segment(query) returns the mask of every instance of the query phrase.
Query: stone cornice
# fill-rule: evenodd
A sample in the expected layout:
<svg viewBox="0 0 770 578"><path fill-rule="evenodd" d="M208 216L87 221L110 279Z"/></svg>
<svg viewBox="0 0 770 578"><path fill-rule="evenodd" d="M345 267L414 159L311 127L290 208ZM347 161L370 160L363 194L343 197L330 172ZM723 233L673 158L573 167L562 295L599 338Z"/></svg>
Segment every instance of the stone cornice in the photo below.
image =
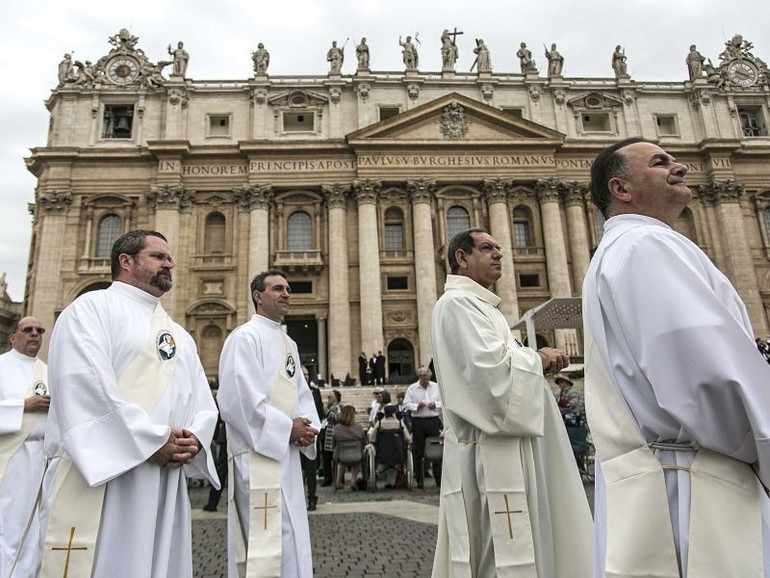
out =
<svg viewBox="0 0 770 578"><path fill-rule="evenodd" d="M496 203L506 203L508 200L508 193L512 186L512 180L509 179L493 178L483 180L483 190L487 200L490 205Z"/></svg>
<svg viewBox="0 0 770 578"><path fill-rule="evenodd" d="M195 190L185 189L183 185L175 184L177 185L160 185L152 186L146 197L149 205L156 210L177 210L188 209L191 205L196 194Z"/></svg>
<svg viewBox="0 0 770 578"><path fill-rule="evenodd" d="M66 214L72 202L73 196L71 191L46 191L38 194L37 203L40 208L47 214Z"/></svg>
<svg viewBox="0 0 770 578"><path fill-rule="evenodd" d="M725 181L719 181L713 180L707 184L699 186L699 192L703 199L707 202L716 204L725 203L739 202L740 198L744 193L744 185L736 180L729 179Z"/></svg>
<svg viewBox="0 0 770 578"><path fill-rule="evenodd" d="M239 206L242 210L249 211L253 209L261 209L268 210L273 197L273 191L271 185L244 185L233 190L234 196Z"/></svg>
<svg viewBox="0 0 770 578"><path fill-rule="evenodd" d="M549 178L538 179L536 182L535 187L540 203L554 202L558 202L560 198L560 190L563 182L559 179L554 177L547 177Z"/></svg>
<svg viewBox="0 0 770 578"><path fill-rule="evenodd" d="M366 204L376 204L378 194L381 189L381 181L367 179L365 180L357 180L353 181L353 191L355 198L359 205Z"/></svg>
<svg viewBox="0 0 770 578"><path fill-rule="evenodd" d="M322 185L321 190L328 208L331 209L339 208L345 210L347 204L347 200L351 192L351 185L335 183L330 185Z"/></svg>
<svg viewBox="0 0 770 578"><path fill-rule="evenodd" d="M435 179L411 179L406 181L406 189L413 204L426 203L430 203L436 191L437 184Z"/></svg>

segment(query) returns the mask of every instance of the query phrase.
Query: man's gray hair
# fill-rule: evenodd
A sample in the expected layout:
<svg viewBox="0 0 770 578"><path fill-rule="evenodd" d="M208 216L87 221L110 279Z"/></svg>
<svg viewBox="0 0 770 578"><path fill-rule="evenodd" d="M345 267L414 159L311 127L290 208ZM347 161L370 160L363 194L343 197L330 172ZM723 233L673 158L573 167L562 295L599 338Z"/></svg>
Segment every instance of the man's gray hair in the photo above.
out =
<svg viewBox="0 0 770 578"><path fill-rule="evenodd" d="M430 378L433 376L432 371L427 367L423 367L418 369L417 373L418 377L426 376Z"/></svg>

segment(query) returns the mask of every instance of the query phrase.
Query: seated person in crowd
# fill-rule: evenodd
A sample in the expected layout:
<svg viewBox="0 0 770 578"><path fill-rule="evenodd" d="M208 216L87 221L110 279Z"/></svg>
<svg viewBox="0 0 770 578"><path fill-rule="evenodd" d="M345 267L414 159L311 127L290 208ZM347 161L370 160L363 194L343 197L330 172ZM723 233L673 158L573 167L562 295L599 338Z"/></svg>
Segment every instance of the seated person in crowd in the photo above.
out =
<svg viewBox="0 0 770 578"><path fill-rule="evenodd" d="M398 466L403 466L405 455L403 451L404 446L411 443L412 436L408 430L397 415L397 406L393 405L386 405L384 409L384 417L376 422L369 432L369 441L377 446L378 436L380 432L400 431L403 442L401 445L400 455L387 455L392 452L392 447L389 451L384 448L377 447L377 475L385 473L386 488L391 488L395 487L398 470Z"/></svg>
<svg viewBox="0 0 770 578"><path fill-rule="evenodd" d="M363 448L364 431L360 424L355 423L355 407L347 405L342 408L338 421L333 430L334 450L333 455L335 462L338 460L339 442L347 440L358 440ZM361 462L350 465L351 473L350 486L353 491L357 490L356 482L360 474ZM338 463L335 490L341 489L344 483L345 465Z"/></svg>

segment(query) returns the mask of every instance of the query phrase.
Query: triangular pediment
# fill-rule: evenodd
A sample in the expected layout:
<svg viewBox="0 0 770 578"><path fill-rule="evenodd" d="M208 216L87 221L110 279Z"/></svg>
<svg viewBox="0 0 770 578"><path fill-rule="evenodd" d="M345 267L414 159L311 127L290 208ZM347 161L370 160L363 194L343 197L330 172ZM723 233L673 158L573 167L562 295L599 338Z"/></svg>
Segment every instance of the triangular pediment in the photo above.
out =
<svg viewBox="0 0 770 578"><path fill-rule="evenodd" d="M457 93L452 93L405 112L349 134L347 138L350 145L410 144L435 146L441 143L452 146L467 144L509 144L526 142L528 144L557 145L562 143L565 137L562 133L528 120L510 115L498 109Z"/></svg>

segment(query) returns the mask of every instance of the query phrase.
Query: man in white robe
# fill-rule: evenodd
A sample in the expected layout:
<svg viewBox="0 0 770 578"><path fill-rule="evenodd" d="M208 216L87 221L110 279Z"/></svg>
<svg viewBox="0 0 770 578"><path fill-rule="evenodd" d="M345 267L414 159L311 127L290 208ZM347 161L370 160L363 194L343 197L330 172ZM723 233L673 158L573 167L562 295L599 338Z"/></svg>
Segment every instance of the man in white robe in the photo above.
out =
<svg viewBox="0 0 770 578"><path fill-rule="evenodd" d="M23 317L10 337L11 350L0 356L0 576L6 578L14 566L13 576L26 577L36 575L40 561L39 518L36 503L46 464L43 443L50 397L47 393L47 365L37 357L45 330L35 317ZM25 531L28 537L20 548Z"/></svg>
<svg viewBox="0 0 770 578"><path fill-rule="evenodd" d="M220 384L218 398L221 415L227 425L228 439L233 457L231 497L228 504L228 577L311 578L313 572L310 539L299 452L312 460L316 454L315 437L321 427L312 394L302 375L297 344L284 333L281 323L290 306L290 287L285 274L278 270L269 270L256 276L251 283L252 298L256 312L249 321L236 329L226 340L220 359ZM258 474L261 479L251 479L252 474Z"/></svg>
<svg viewBox="0 0 770 578"><path fill-rule="evenodd" d="M692 195L684 180L688 169L656 145L639 139L628 139L605 149L593 163L591 188L594 203L606 218L604 234L591 263L583 288L586 346L586 400L588 419L597 449L595 576L770 576L769 501L759 481L770 487L770 368L756 348L747 310L730 282L695 244L672 228Z"/></svg>
<svg viewBox="0 0 770 578"><path fill-rule="evenodd" d="M433 312L431 334L434 362L444 408L444 446L438 538L433 570L434 578L476 577L584 578L591 575L592 525L589 507L569 442L544 372L558 372L570 363L566 354L548 347L537 351L522 345L509 331L509 324L497 307L500 299L488 289L500 278L504 259L498 244L483 228L461 231L450 241L448 256L451 273Z"/></svg>
<svg viewBox="0 0 770 578"><path fill-rule="evenodd" d="M165 238L155 231L132 231L119 238L112 247L111 259L113 282L109 289L85 293L64 310L56 323L51 340L49 366L52 407L57 418L63 454L50 495L42 576L60 576L67 565L70 576L125 576L155 578L189 578L192 574L191 524L187 477L206 478L215 486L219 484L209 449L218 414L192 337L165 314L158 299L172 287L171 271L174 265ZM67 482L78 478L68 472L82 475L74 501L62 498ZM88 528L94 528L95 543L80 543ZM93 563L79 569L76 565L93 553ZM59 526L65 531L64 543L60 543Z"/></svg>

